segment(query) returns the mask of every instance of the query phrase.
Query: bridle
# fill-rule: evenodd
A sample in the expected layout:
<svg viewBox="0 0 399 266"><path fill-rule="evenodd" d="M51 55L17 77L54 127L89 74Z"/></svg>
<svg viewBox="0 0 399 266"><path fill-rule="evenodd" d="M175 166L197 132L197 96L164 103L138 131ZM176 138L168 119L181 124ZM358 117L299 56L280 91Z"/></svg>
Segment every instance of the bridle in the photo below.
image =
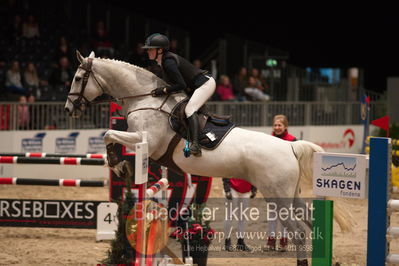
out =
<svg viewBox="0 0 399 266"><path fill-rule="evenodd" d="M88 64L80 64L79 68L84 70L85 71L83 75L83 80L82 80L80 92L74 93L69 93L67 99L68 100L73 104L74 109L76 109L80 111L83 111L83 106L89 106L94 103L93 102L87 99L84 95L85 90L90 76L91 73L92 75L92 64L93 58L88 58L87 63ZM96 78L94 74L93 73L93 77L103 91L104 92L103 88ZM78 96L76 99L72 100L69 96Z"/></svg>
<svg viewBox="0 0 399 266"><path fill-rule="evenodd" d="M81 86L80 92L74 93L69 93L67 99L67 100L71 102L74 108L75 109L83 112L83 107L85 106L89 107L90 105L107 102L114 102L123 101L124 99L128 99L141 97L148 96L153 96L153 93L148 93L130 96L127 96L119 98L114 98L102 100L92 101L88 100L84 95L85 90L90 76L91 75L97 83L103 92L104 93L106 92L100 82L96 78L92 70L93 58L88 58L86 64L80 64L79 68L84 70L83 78ZM171 116L172 114L162 109L169 97L169 93L165 98L160 107L156 108L150 107L141 108L134 110L128 112L127 117L131 113L142 110L156 110L162 112ZM71 99L70 96L78 96L75 100Z"/></svg>

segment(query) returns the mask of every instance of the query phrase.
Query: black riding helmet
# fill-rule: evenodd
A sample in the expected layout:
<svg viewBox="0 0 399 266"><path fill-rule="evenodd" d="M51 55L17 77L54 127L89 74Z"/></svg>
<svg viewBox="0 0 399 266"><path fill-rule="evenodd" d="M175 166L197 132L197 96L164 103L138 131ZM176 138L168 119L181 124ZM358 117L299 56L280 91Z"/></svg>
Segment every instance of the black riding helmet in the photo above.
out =
<svg viewBox="0 0 399 266"><path fill-rule="evenodd" d="M169 41L168 37L162 34L158 33L155 33L146 38L145 45L141 48L145 49L156 48L163 48L166 52L169 48Z"/></svg>

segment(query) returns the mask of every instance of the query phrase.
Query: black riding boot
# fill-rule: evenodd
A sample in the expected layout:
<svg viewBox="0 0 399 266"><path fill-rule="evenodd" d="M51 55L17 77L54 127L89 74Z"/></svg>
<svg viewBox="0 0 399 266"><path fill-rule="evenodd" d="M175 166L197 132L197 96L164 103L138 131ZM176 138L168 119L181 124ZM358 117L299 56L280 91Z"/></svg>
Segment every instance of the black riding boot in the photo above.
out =
<svg viewBox="0 0 399 266"><path fill-rule="evenodd" d="M189 128L190 136L191 140L190 153L195 156L201 156L201 149L198 142L199 121L197 112L194 112L189 118L188 116Z"/></svg>

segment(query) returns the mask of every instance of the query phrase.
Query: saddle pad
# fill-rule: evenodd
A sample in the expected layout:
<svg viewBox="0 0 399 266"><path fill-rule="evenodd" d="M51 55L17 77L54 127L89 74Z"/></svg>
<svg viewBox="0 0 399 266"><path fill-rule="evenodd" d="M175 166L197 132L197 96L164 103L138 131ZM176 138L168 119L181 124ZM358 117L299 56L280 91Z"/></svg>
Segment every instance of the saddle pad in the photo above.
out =
<svg viewBox="0 0 399 266"><path fill-rule="evenodd" d="M199 143L201 147L207 149L211 150L216 148L222 141L227 135L235 126L235 124L231 122L223 126L217 125L209 121L209 118L204 128L201 132L199 136Z"/></svg>
<svg viewBox="0 0 399 266"><path fill-rule="evenodd" d="M205 105L198 110L200 126L199 143L202 148L210 150L215 149L225 137L236 125L228 119L226 121L225 117L215 116L206 112ZM188 122L185 116L184 110L189 99L187 98L175 105L172 111L172 114L169 118L169 122L172 129L180 136L185 139L188 139Z"/></svg>

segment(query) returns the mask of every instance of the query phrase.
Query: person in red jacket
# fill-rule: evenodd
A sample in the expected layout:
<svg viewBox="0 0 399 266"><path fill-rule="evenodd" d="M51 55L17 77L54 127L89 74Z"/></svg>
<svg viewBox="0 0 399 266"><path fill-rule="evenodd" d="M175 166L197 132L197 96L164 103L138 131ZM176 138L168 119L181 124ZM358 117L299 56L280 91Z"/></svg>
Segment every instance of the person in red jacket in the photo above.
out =
<svg viewBox="0 0 399 266"><path fill-rule="evenodd" d="M237 216L233 216L232 213L236 208L240 208L245 209L248 207L250 198L254 198L256 196L257 188L252 185L248 182L244 180L236 178L223 178L223 183L226 200L225 207L226 205L226 218L224 226L224 233L226 237L225 242L225 250L230 251L251 251L251 248L246 245L244 241L245 228L246 224L246 220L238 213ZM232 225L232 221L234 217L238 218L237 230L236 234L237 238L237 244L234 249L231 243Z"/></svg>
<svg viewBox="0 0 399 266"><path fill-rule="evenodd" d="M272 135L287 141L295 141L298 139L292 135L288 133L288 120L286 116L281 114L274 116L273 121L273 130Z"/></svg>
<svg viewBox="0 0 399 266"><path fill-rule="evenodd" d="M282 232L277 232L277 227L279 224L281 228L281 222L277 219L268 221L268 235L267 244L265 250L270 251L276 250L276 245L277 235L278 233L280 237L278 250L283 252L287 250L287 245L288 241L285 230L282 230ZM280 114L273 117L273 130L272 135L287 141L297 141L296 137L288 133L288 118L284 115Z"/></svg>

